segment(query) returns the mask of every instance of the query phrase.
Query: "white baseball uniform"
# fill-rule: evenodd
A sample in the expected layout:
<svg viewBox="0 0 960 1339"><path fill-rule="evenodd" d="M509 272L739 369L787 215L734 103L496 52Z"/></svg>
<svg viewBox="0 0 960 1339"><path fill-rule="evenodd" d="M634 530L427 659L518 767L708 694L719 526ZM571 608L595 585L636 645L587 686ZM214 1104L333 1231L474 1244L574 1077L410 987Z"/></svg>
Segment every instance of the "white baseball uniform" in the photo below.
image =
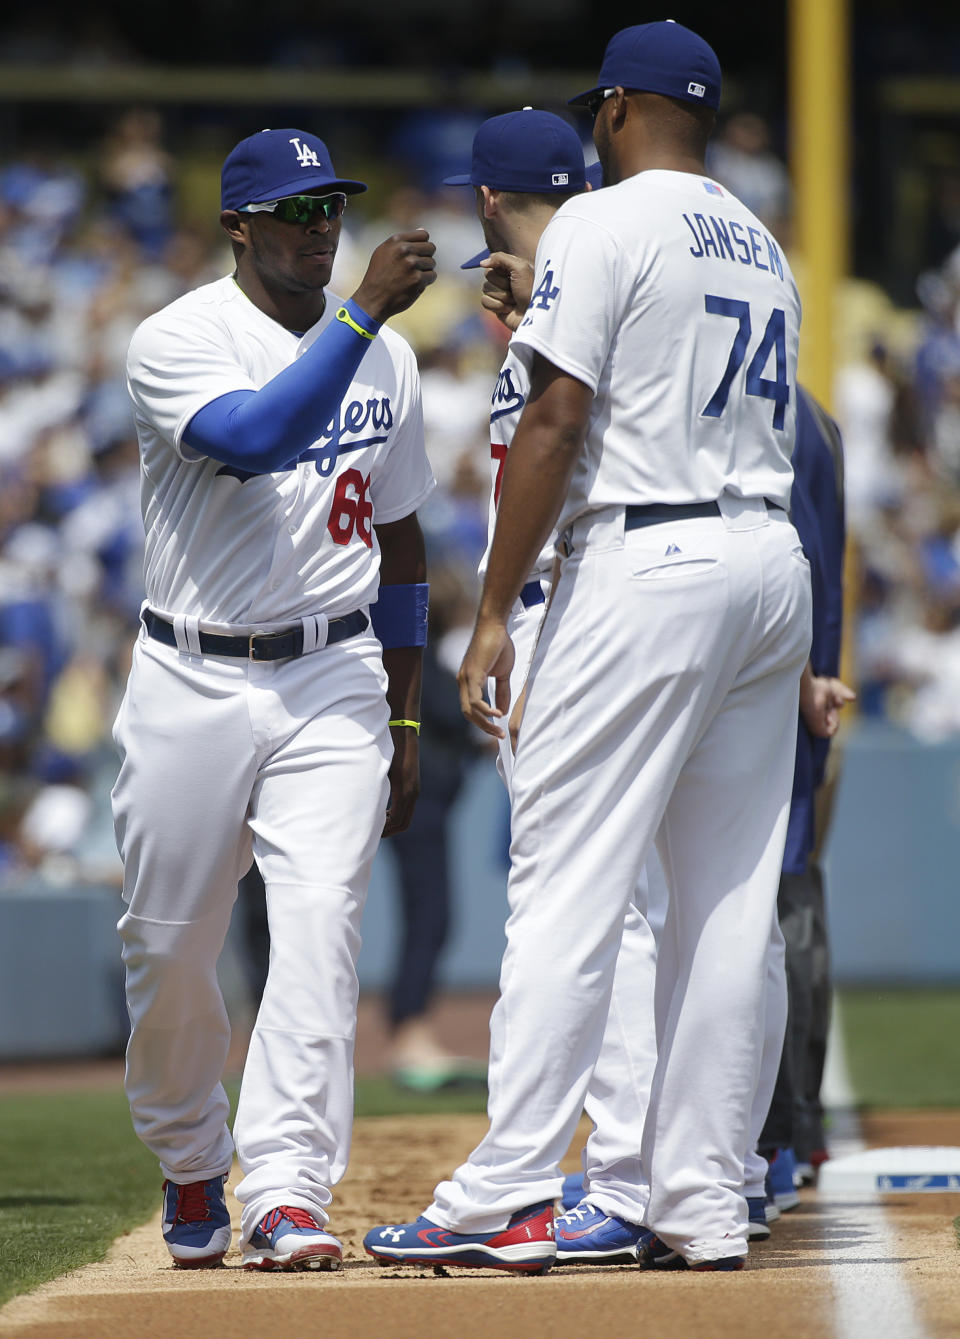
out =
<svg viewBox="0 0 960 1339"><path fill-rule="evenodd" d="M635 1206L622 1192L621 1180L628 1158L640 1147L656 1058L653 1000L656 947L666 918L667 888L656 848L651 846L625 919L610 1008L602 1046L583 1107L593 1124L583 1157L588 1189L596 1196L604 1194L611 1213L616 1204L629 1213ZM760 1076L754 1101L745 1166L744 1196L764 1198L767 1165L755 1148L770 1105L786 1026L786 988L783 937L775 914L772 928L765 1017L766 1027ZM529 352L510 343L493 392L490 413L491 489L488 513L488 544L477 571L482 582L494 533L501 482L507 455L529 391ZM555 532L544 546L506 625L516 653L510 680L511 703L516 703L524 686L550 591L556 540ZM498 768L510 794L514 753L508 734L498 742ZM614 1174L608 1187L603 1186L611 1170Z"/></svg>
<svg viewBox="0 0 960 1339"><path fill-rule="evenodd" d="M528 361L514 347L511 339L493 390L490 415L490 446L491 490L488 508L488 544L479 564L478 573L481 583L484 578L495 526L501 485L509 447L526 401L529 389ZM556 537L553 533L543 547L511 614L509 630L516 652L514 667L511 677L511 702L516 701L523 686L546 601L549 597ZM510 741L507 735L498 745L498 768L509 791L513 757ZM491 680L491 701L494 686Z"/></svg>
<svg viewBox="0 0 960 1339"><path fill-rule="evenodd" d="M146 607L173 622L176 648L140 634L114 734L123 760L113 796L117 838L125 869L121 933L131 1024L126 1079L135 1128L173 1182L204 1180L229 1171L233 1153L221 1076L230 1035L215 970L240 878L255 855L265 880L271 936L270 972L248 1054L234 1131L241 1168L242 1240L277 1203L303 1207L321 1223L349 1153L360 918L387 802L391 747L380 644L369 629L327 645L328 621L367 608L377 595L379 554L374 526L412 514L435 486L424 450L417 367L407 343L386 327L371 343L333 420L289 470L250 475L199 454L182 440L196 411L227 392L258 389L299 356L331 321L341 299L327 292L325 314L300 338L269 318L228 277L193 291L144 322L133 337L127 375L141 447ZM266 663L200 653L199 635L272 632L298 625L304 629L304 655Z"/></svg>
<svg viewBox="0 0 960 1339"><path fill-rule="evenodd" d="M602 1187L609 1168L623 1169L625 1159L635 1157L640 1145L656 1058L653 1014L656 943L666 915L666 884L655 850L651 849L626 913L611 1002L602 1044L583 1106L594 1125L582 1157L589 1187ZM495 528L501 483L507 455L529 392L529 350L510 343L492 395L490 422L492 479L488 518L488 545L478 568L483 580ZM510 678L511 703L517 702L523 689L549 595L557 541L555 532L543 547L507 622L507 630L515 648L515 662ZM512 790L513 754L509 733L498 742L498 768L510 794ZM490 681L491 702L495 685Z"/></svg>
<svg viewBox="0 0 960 1339"><path fill-rule="evenodd" d="M560 517L564 564L533 658L513 783L510 908L499 1001L491 1021L490 1132L451 1181L439 1184L428 1218L455 1231L496 1231L517 1208L558 1195L557 1164L569 1145L601 1045L626 907L655 836L671 895L656 971L657 1060L640 1161L621 1170L622 1201L590 1192L597 1207L650 1226L691 1263L746 1253L744 1162L764 1031L767 958L791 791L799 678L811 638L809 569L788 516L800 305L793 277L775 242L744 206L706 176L655 169L563 205L540 239L533 300L515 338L594 390L587 432ZM634 509L666 504L685 509L654 516Z"/></svg>

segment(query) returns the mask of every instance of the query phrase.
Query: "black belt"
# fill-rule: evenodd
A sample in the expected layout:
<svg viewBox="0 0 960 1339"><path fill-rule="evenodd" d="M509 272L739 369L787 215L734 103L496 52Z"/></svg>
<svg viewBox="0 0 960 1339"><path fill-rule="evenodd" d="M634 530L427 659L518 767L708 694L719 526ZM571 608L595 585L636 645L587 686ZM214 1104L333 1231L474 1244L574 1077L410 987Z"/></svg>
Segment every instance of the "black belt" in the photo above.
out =
<svg viewBox="0 0 960 1339"><path fill-rule="evenodd" d="M525 584L520 593L519 598L525 608L529 608L541 604L545 603L545 596L540 581L535 580Z"/></svg>
<svg viewBox="0 0 960 1339"><path fill-rule="evenodd" d="M299 626L280 633L256 633L245 636L232 636L198 632L201 654L242 658L259 663L297 657L303 655L303 626ZM369 625L369 619L364 611L356 610L346 616L328 621L326 645L330 645L365 631ZM149 636L169 646L177 646L173 624L147 608L142 615L142 620Z"/></svg>
<svg viewBox="0 0 960 1339"><path fill-rule="evenodd" d="M718 517L722 514L718 502L713 501L674 504L662 503L640 504L628 505L625 509L625 530L630 530L667 521L712 517ZM785 510L780 505L768 499L763 499L768 510Z"/></svg>

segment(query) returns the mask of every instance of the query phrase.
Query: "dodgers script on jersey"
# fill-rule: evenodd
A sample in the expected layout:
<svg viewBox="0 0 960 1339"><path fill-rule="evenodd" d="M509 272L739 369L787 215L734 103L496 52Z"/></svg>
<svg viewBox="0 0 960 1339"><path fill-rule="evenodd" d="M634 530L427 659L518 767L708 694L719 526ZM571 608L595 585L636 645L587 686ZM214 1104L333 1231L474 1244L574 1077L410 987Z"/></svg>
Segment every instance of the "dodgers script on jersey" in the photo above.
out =
<svg viewBox="0 0 960 1339"><path fill-rule="evenodd" d="M501 487L508 452L529 393L529 351L521 347L514 349L512 339L492 394L490 418L491 492L488 513L488 543L478 568L481 581L485 574L492 542ZM555 532L543 548L529 576L530 581L549 574L554 560Z"/></svg>
<svg viewBox="0 0 960 1339"><path fill-rule="evenodd" d="M199 409L228 392L259 389L303 353L333 319L341 299L327 291L324 315L303 337L289 332L254 305L230 277L190 292L147 320L136 331L128 353L127 372L141 450L143 472L142 505L146 535L145 586L148 603L158 612L199 617L205 625L271 626L319 612L333 618L377 599L379 552L373 525L399 520L416 510L436 486L424 449L418 372L413 354L403 338L384 326L366 353L334 419L289 470L263 475L247 473L195 452L182 440L185 429Z"/></svg>
<svg viewBox="0 0 960 1339"><path fill-rule="evenodd" d="M611 504L710 501L725 491L739 498L764 498L788 508L797 393L787 372L796 366L801 307L794 278L777 243L747 207L706 176L650 169L594 194L580 195L564 204L544 231L537 251L535 292L515 338L594 390L596 397L586 436L559 522L561 529L582 512Z"/></svg>

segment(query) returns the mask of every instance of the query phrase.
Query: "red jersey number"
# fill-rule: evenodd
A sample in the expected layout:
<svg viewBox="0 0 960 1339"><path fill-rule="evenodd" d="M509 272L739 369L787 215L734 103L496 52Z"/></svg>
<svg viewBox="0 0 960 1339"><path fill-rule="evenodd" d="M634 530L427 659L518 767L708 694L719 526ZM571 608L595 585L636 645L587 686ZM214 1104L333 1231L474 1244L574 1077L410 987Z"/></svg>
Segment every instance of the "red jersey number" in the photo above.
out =
<svg viewBox="0 0 960 1339"><path fill-rule="evenodd" d="M371 527L373 507L368 497L370 475L365 478L357 469L346 469L338 478L327 527L334 542L339 545L345 545L351 541L355 534L368 548L372 548L372 531Z"/></svg>
<svg viewBox="0 0 960 1339"><path fill-rule="evenodd" d="M491 458L497 462L497 468L494 485L494 508L498 506L501 492L504 469L508 450L507 444L491 442Z"/></svg>

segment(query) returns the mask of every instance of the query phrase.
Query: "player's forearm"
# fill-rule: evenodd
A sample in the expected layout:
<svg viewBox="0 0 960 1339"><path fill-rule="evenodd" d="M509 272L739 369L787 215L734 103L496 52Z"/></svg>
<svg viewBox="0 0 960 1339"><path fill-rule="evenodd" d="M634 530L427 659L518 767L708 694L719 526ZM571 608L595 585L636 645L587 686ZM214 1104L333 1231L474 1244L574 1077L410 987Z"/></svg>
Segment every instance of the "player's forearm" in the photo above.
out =
<svg viewBox="0 0 960 1339"><path fill-rule="evenodd" d="M353 324L335 318L302 355L257 391L239 391L224 395L201 408L184 431L184 441L193 449L229 465L266 474L290 466L331 424L362 360L380 326L353 303L343 306ZM354 326L367 331L362 335Z"/></svg>
<svg viewBox="0 0 960 1339"><path fill-rule="evenodd" d="M420 721L422 670L422 647L404 647L383 650L383 663L388 679L387 700L391 721Z"/></svg>
<svg viewBox="0 0 960 1339"><path fill-rule="evenodd" d="M592 393L586 386L545 363L533 377L530 399L524 411L507 458L492 545L479 610L479 618L504 622L556 524L584 438Z"/></svg>

